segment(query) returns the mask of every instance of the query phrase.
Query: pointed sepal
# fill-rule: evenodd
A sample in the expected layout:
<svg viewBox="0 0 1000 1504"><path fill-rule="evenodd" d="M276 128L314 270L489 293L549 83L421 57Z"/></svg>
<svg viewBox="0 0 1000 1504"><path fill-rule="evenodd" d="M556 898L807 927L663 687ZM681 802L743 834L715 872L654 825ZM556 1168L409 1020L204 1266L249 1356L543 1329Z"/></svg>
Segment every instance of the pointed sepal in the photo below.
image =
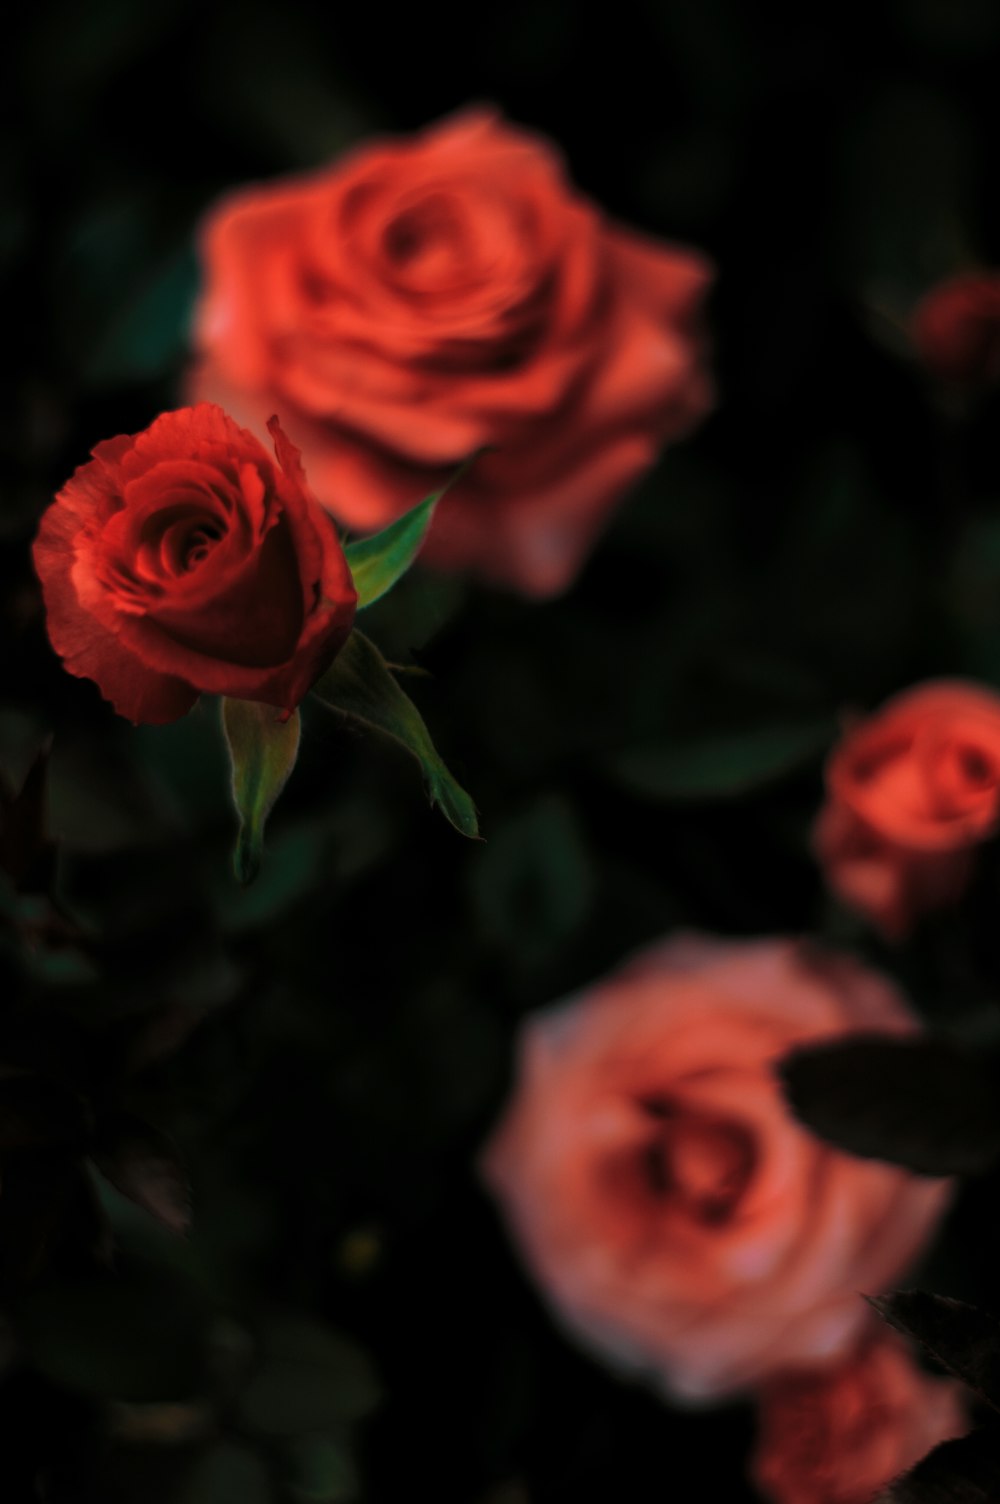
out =
<svg viewBox="0 0 1000 1504"><path fill-rule="evenodd" d="M380 532L347 544L345 554L357 594L357 611L366 608L385 595L409 569L421 547L431 523L436 506L444 494L456 483L481 450L462 463L440 490L430 495Z"/></svg>
<svg viewBox="0 0 1000 1504"><path fill-rule="evenodd" d="M233 799L240 824L234 855L234 871L242 884L251 883L259 870L262 854L264 829L268 816L294 768L299 748L301 725L298 709L286 718L275 707L226 697L222 703L223 725L231 762Z"/></svg>
<svg viewBox="0 0 1000 1504"><path fill-rule="evenodd" d="M322 703L372 730L393 739L415 758L421 769L430 802L437 805L456 830L470 838L478 837L478 825L475 807L470 797L451 774L434 747L430 734L417 708L400 687L378 649L361 633L355 629L327 672L312 689Z"/></svg>

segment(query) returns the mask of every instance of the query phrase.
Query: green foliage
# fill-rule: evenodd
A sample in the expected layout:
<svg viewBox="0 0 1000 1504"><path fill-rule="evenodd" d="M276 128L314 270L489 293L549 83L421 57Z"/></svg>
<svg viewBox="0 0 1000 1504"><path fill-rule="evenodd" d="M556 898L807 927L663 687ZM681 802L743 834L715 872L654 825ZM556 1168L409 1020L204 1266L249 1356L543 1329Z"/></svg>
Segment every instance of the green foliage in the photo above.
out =
<svg viewBox="0 0 1000 1504"><path fill-rule="evenodd" d="M379 533L346 545L345 553L358 596L358 611L368 607L387 593L411 565L423 541L432 518L435 506L442 493L437 491Z"/></svg>
<svg viewBox="0 0 1000 1504"><path fill-rule="evenodd" d="M894 1039L872 1035L802 1047L782 1061L781 1072L790 1104L797 1115L815 1131L849 1153L894 1162L923 1175L982 1173L1000 1156L1000 1064L996 1059L960 1048L941 1038Z"/></svg>
<svg viewBox="0 0 1000 1504"><path fill-rule="evenodd" d="M999 262L995 130L1000 10L991 0L899 0L854 18L845 8L800 8L793 30L735 0L651 0L586 29L568 4L465 14L472 96L507 100L516 118L554 132L576 182L642 233L704 248L720 271L710 312L717 410L623 498L571 590L545 603L411 564L432 510L431 498L377 538L348 544L366 616L336 673L342 719L402 744L461 829L475 831L473 806L443 768L409 693L490 816L489 845L467 846L413 816L408 767L307 703L301 749L251 887L231 880L227 748L210 698L173 726L129 728L53 659L29 549L39 514L97 439L135 430L183 400L199 221L209 204L240 185L320 170L359 142L439 118L456 104L453 48L429 45L425 12L394 12L391 48L378 9L173 0L45 0L8 29L10 146L0 165L0 261L27 317L7 320L9 453L0 518L0 828L0 1273L13 1342L0 1341L5 1426L0 1495L189 1504L333 1504L425 1494L465 1504L646 1496L649 1477L696 1478L701 1497L750 1504L748 1407L676 1411L577 1355L532 1294L476 1178L475 1159L510 1090L522 1015L585 988L633 949L681 927L717 934L808 934L876 962L947 1038L967 1042L959 1070L935 1037L926 1071L852 1051L801 1065L804 1117L845 1149L924 1168L972 1171L921 1279L961 1297L967 1315L908 1304L909 1330L982 1394L992 1391L1000 1173L989 1061L1000 1034L1000 845L983 844L963 903L893 948L831 903L810 845L824 758L841 725L919 680L958 673L1000 686L1000 531L996 393L946 413L916 358L908 324L913 301L939 273ZM1000 1437L990 1425L938 1451L894 1492L899 1501L999 1498ZM450 382L470 419L485 381L543 403L530 363L547 352L544 307L526 303L516 364L468 374L458 341ZM539 432L577 401L627 396L628 366L596 362ZM536 478L546 444L520 446L511 410L503 467ZM496 511L527 518L536 498L514 481ZM618 328L598 302L586 335ZM577 438L600 463L600 424ZM292 1307L298 1336L274 1339ZM387 1402L373 1413L375 1370Z"/></svg>
<svg viewBox="0 0 1000 1504"><path fill-rule="evenodd" d="M187 1180L175 1146L166 1135L133 1115L121 1114L103 1127L102 1142L94 1154L95 1163L108 1180L124 1195L151 1214L171 1232L182 1234L188 1231L190 1223L190 1201Z"/></svg>
<svg viewBox="0 0 1000 1504"><path fill-rule="evenodd" d="M234 858L234 871L242 884L251 883L259 871L262 856L264 825L295 765L299 748L301 724L298 709L284 720L273 707L227 698L223 702L223 724L231 761L233 798L240 824Z"/></svg>
<svg viewBox="0 0 1000 1504"><path fill-rule="evenodd" d="M364 609L383 597L409 569L420 549L431 523L437 503L445 493L458 482L476 455L460 466L444 486L376 534L350 543L344 549L358 596L358 610Z"/></svg>
<svg viewBox="0 0 1000 1504"><path fill-rule="evenodd" d="M570 937L586 919L594 899L595 883L592 859L572 808L556 795L541 798L496 831L473 868L473 892L485 932L498 942L517 964L539 962Z"/></svg>
<svg viewBox="0 0 1000 1504"><path fill-rule="evenodd" d="M331 667L314 687L313 693L321 702L368 729L391 738L413 756L420 766L431 804L438 806L455 829L470 838L479 835L475 808L470 798L453 777L436 751L426 726L416 707L399 686L377 648L356 629L350 636Z"/></svg>
<svg viewBox="0 0 1000 1504"><path fill-rule="evenodd" d="M650 800L705 800L735 798L762 788L817 758L834 740L835 728L829 719L821 718L797 723L784 723L692 739L671 740L632 749L620 755L611 766L623 786Z"/></svg>
<svg viewBox="0 0 1000 1504"><path fill-rule="evenodd" d="M274 1497L264 1463L245 1445L229 1441L215 1443L195 1464L172 1499L171 1504L269 1504Z"/></svg>
<svg viewBox="0 0 1000 1504"><path fill-rule="evenodd" d="M49 1281L25 1296L14 1311L14 1322L30 1362L40 1374L75 1391L100 1398L133 1401L184 1400L196 1394L205 1377L207 1331L204 1311L191 1284L171 1269L139 1261L119 1264L115 1271L95 1278Z"/></svg>
<svg viewBox="0 0 1000 1504"><path fill-rule="evenodd" d="M347 1504L359 1496L360 1484L356 1465L342 1439L335 1435L318 1434L295 1439L288 1446L289 1486L297 1504Z"/></svg>
<svg viewBox="0 0 1000 1504"><path fill-rule="evenodd" d="M182 355L185 342L184 335L198 287L198 267L191 248L185 245L177 252L164 258L128 299L118 304L113 318L88 355L83 368L84 377L92 386L101 387L129 381L149 380L172 366Z"/></svg>
<svg viewBox="0 0 1000 1504"><path fill-rule="evenodd" d="M362 1418L376 1405L379 1393L369 1361L357 1345L317 1321L285 1316L268 1319L260 1329L254 1372L240 1400L240 1420L252 1433L273 1437L301 1437Z"/></svg>

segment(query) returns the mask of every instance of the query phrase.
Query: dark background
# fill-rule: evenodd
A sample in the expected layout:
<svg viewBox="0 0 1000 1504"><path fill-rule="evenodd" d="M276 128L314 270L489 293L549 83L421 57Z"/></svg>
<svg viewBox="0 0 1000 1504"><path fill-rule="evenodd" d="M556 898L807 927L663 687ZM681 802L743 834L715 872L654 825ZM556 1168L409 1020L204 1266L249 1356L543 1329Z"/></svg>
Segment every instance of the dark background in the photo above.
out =
<svg viewBox="0 0 1000 1504"><path fill-rule="evenodd" d="M807 843L838 718L925 677L961 674L1000 686L1000 460L993 398L959 403L933 388L910 356L904 322L918 294L948 272L1000 260L1000 10L989 0L926 0L839 8L620 0L589 29L570 0L463 9L99 1L35 6L8 33L1 257L7 280L4 500L0 512L0 760L9 802L50 736L45 798L54 854L39 834L40 764L7 827L0 1057L19 1082L13 1108L0 1085L0 1271L12 1327L0 1343L0 1498L169 1504L323 1500L392 1504L421 1492L441 1504L530 1504L668 1496L686 1472L704 1497L742 1498L750 1411L674 1412L584 1358L557 1332L514 1257L473 1166L510 1083L512 1038L522 1013L595 979L634 947L683 924L725 933L817 932L893 970L927 1015L972 1038L996 1033L998 859L987 850L962 913L938 918L892 954L826 899ZM228 871L233 831L215 703L173 726L136 730L116 719L91 685L65 676L49 649L27 548L41 510L94 443L176 406L197 272L191 234L202 210L227 186L320 164L371 132L412 130L477 99L558 140L577 184L622 220L707 250L720 270L712 311L719 410L630 497L572 591L544 606L417 572L367 618L381 647L432 672L410 686L448 760L479 805L486 845L466 844L425 805L413 766L310 708L300 764L273 820L260 882L241 892ZM94 1178L92 1161L164 1132L176 1145L192 1190L193 1233L180 1243ZM996 1186L986 1177L968 1188L926 1277L934 1288L996 1304ZM178 1171L164 1159L162 1200L176 1205Z"/></svg>

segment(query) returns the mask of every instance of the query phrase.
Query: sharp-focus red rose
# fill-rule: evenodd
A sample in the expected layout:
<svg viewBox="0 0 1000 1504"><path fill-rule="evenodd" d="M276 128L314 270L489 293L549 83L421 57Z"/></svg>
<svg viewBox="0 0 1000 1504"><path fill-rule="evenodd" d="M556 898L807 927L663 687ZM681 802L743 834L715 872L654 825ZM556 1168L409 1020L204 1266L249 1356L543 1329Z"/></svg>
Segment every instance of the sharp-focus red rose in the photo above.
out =
<svg viewBox="0 0 1000 1504"><path fill-rule="evenodd" d="M789 1372L772 1381L760 1395L759 1437L751 1469L755 1485L772 1504L870 1504L888 1484L942 1442L965 1434L969 1428L962 1386L953 1381L931 1377L919 1369L903 1342L888 1332L872 1335L840 1366L827 1372Z"/></svg>
<svg viewBox="0 0 1000 1504"><path fill-rule="evenodd" d="M236 193L208 215L201 241L206 283L194 330L201 359L191 387L254 425L275 409L304 454L311 481L324 505L354 529L380 528L437 486L478 446L494 445L439 509L424 556L443 567L465 567L534 596L559 591L570 582L617 499L653 462L662 444L689 430L712 402L698 322L711 271L703 256L646 238L609 221L567 182L559 155L547 140L505 124L489 109L477 108L411 138L375 141L316 174Z"/></svg>
<svg viewBox="0 0 1000 1504"><path fill-rule="evenodd" d="M911 335L921 360L936 377L955 386L971 389L989 386L1000 380L1000 271L970 271L943 282L931 289L918 304L911 318Z"/></svg>
<svg viewBox="0 0 1000 1504"><path fill-rule="evenodd" d="M145 432L100 443L44 513L34 548L35 565L42 583L51 641L70 673L94 680L119 713L136 722L163 723L188 712L201 692L223 694L291 710L328 665L351 630L357 598L334 524L309 494L297 452L274 420L270 423L277 463L257 440L213 404L204 403L160 416Z"/></svg>
<svg viewBox="0 0 1000 1504"><path fill-rule="evenodd" d="M945 1204L949 1184L843 1154L817 1139L791 1117L773 1066L794 1046L859 1030L900 1034L915 1026L890 983L846 958L817 957L791 941L726 942L691 937L676 939L643 954L586 994L530 1018L524 1028L514 1096L484 1156L484 1174L498 1195L527 1263L570 1332L612 1364L645 1374L673 1395L701 1400L745 1388L790 1365L823 1364L849 1351L869 1314L860 1293L884 1290L922 1248Z"/></svg>
<svg viewBox="0 0 1000 1504"><path fill-rule="evenodd" d="M1000 821L1000 696L984 688L955 680L924 685L892 699L882 710L849 730L828 761L826 773L828 800L817 821L813 839L829 885L847 903L862 912L892 940L905 936L919 914L959 899L972 871L972 848L996 832Z"/></svg>

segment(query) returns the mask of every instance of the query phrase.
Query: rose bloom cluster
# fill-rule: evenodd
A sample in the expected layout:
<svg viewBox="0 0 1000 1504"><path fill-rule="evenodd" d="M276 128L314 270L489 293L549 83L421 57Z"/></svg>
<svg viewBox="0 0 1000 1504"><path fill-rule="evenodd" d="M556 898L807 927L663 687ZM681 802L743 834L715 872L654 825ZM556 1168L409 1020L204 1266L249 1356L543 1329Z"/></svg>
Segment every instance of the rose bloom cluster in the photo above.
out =
<svg viewBox="0 0 1000 1504"><path fill-rule="evenodd" d="M712 271L702 255L648 239L608 220L569 184L553 145L479 108L415 137L369 144L313 176L242 191L210 212L201 237L205 279L194 330L197 353L188 384L193 406L161 416L145 433L104 441L67 484L43 519L33 556L44 590L51 641L71 673L93 679L119 712L136 722L164 722L185 713L203 691L292 709L328 665L351 629L356 598L333 520L364 532L380 529L440 487L474 454L477 462L439 506L424 555L438 565L469 570L534 596L569 585L611 511L668 441L687 433L712 403L700 314ZM259 442L269 434L276 448L276 465Z"/></svg>
<svg viewBox="0 0 1000 1504"><path fill-rule="evenodd" d="M552 145L480 108L412 138L375 142L310 176L238 192L209 213L200 239L206 278L196 320L189 407L160 416L145 432L100 443L44 514L34 549L52 643L71 673L92 679L120 713L136 722L169 722L208 692L258 702L288 716L335 657L352 630L357 598L336 523L370 532L397 518L477 451L486 451L437 508L426 557L537 597L568 587L627 489L712 406L701 313L713 270L699 253L650 240L609 220L572 186ZM646 951L578 997L533 1015L523 1027L513 1093L481 1162L523 1258L567 1332L598 1357L689 1404L749 1393L761 1416L752 1477L774 1504L861 1504L937 1443L967 1428L959 1386L924 1374L902 1342L881 1329L861 1296L890 1288L924 1250L948 1201L950 1184L834 1150L792 1118L775 1067L792 1048L856 1032L907 1034L918 1026L892 984L855 961L782 938L735 942L683 935ZM971 684L922 685L848 730L831 756L813 843L831 889L891 939L901 939L925 912L958 899L972 875L975 848L1000 827L1000 697ZM914 339L938 374L994 373L990 296L963 285L917 311Z"/></svg>
<svg viewBox="0 0 1000 1504"><path fill-rule="evenodd" d="M532 1016L524 1026L513 1096L483 1155L483 1170L528 1266L569 1334L609 1364L653 1383L672 1398L701 1403L744 1392L758 1397L761 1429L752 1474L774 1504L860 1504L939 1442L967 1430L959 1385L923 1375L902 1343L886 1334L863 1298L895 1283L926 1245L949 1198L949 1183L843 1153L823 1143L792 1119L774 1067L791 1048L859 1031L902 1035L917 1028L903 1000L888 981L852 960L777 938L742 943L683 935L646 951L583 995Z"/></svg>

